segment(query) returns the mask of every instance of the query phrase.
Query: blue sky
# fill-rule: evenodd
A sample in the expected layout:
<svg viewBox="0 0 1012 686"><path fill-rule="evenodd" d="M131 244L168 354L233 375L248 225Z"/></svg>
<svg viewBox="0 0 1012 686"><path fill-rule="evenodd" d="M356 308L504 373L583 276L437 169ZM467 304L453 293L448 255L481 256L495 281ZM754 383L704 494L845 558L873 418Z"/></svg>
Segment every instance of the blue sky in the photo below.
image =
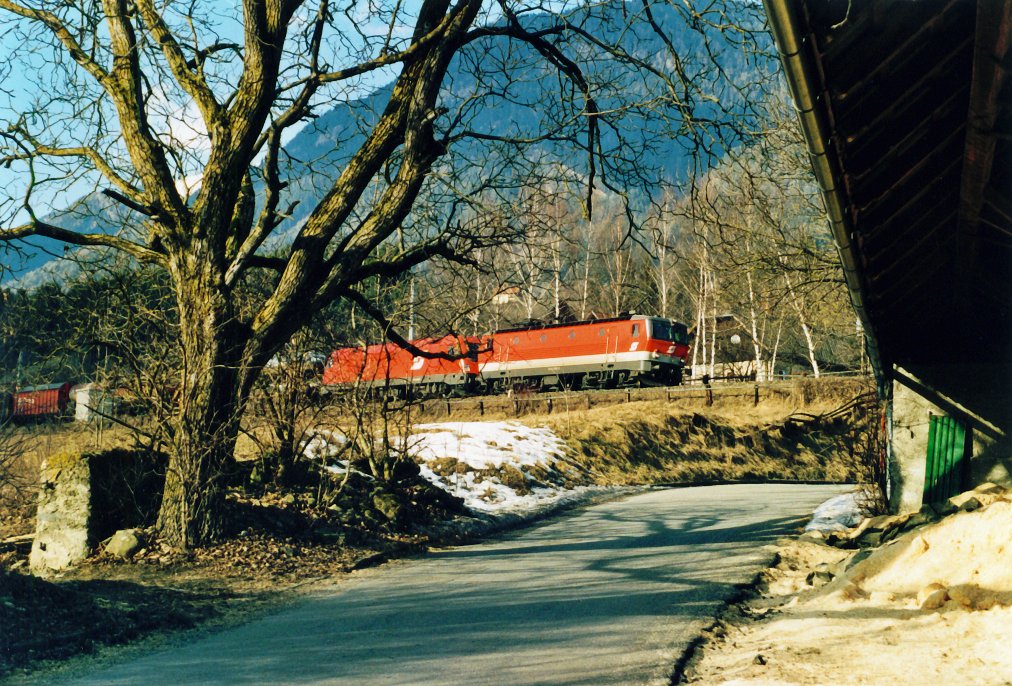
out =
<svg viewBox="0 0 1012 686"><path fill-rule="evenodd" d="M29 108L40 96L44 98L52 91L45 86L53 77L53 70L47 70L45 61L27 50L29 43L11 29L10 16L0 11L0 49L12 71L2 79L0 98L0 127L5 127L12 117ZM167 114L163 117L152 117L152 123L158 129L171 131L186 142L193 158L184 175L189 176L200 166L201 150L207 146L197 110L179 90L155 85L155 105L160 104ZM346 66L352 62L351 50L361 44L354 25L371 34L386 35L387 24L367 21L366 4L360 4L358 13L333 13L333 27L325 58L332 67ZM213 18L213 25L199 33L199 44L205 46L218 41L241 42L242 28L234 13L229 11L236 3L213 0L199 4L200 10ZM67 205L94 187L94 179L62 180L33 195L33 206L37 215L44 216ZM26 185L26 165L16 163L8 168L0 167L0 185L8 202L0 208L0 221L7 226L25 221L28 217L24 211L12 215L10 195L21 195ZM342 98L360 97L392 79L397 71L390 68L364 75L348 86ZM60 145L85 144L90 137L85 129L76 131L64 120ZM291 23L294 32L315 14L316 6L312 3ZM47 113L65 119L71 110L69 104L48 104ZM400 7L408 22L420 0L409 0ZM409 29L403 21L402 26L395 28L394 35L409 36ZM227 83L234 83L235 70L232 74L219 73ZM34 129L46 132L57 129L43 127L40 121ZM296 133L296 129L289 132L289 138Z"/></svg>

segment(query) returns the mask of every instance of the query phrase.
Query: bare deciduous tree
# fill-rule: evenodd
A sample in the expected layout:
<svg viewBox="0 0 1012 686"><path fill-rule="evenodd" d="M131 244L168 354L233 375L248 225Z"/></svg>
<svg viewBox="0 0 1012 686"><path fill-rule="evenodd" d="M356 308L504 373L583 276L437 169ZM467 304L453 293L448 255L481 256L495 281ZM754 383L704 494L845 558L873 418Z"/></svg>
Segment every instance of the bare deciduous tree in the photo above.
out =
<svg viewBox="0 0 1012 686"><path fill-rule="evenodd" d="M754 147L740 151L712 170L698 183L684 212L691 218L694 227L701 302L709 298L713 309L719 305L738 314L750 336L757 373L767 367L781 349L784 322L799 333L797 339L814 377L821 374L818 351L821 338L835 330L849 329L854 319L847 303L840 267L823 218L824 214L795 119L778 100L769 103L770 128ZM717 309L707 314L701 305L696 313L700 335L707 335Z"/></svg>
<svg viewBox="0 0 1012 686"><path fill-rule="evenodd" d="M332 4L329 0L250 0L202 3L144 0L0 0L8 68L42 73L46 88L0 92L0 161L22 174L0 204L3 241L35 236L79 246L106 246L167 271L178 318L179 389L169 432L171 456L158 525L164 540L181 547L199 545L221 534L222 472L233 451L244 408L266 363L312 316L337 298L351 299L361 311L383 317L360 287L373 278L392 277L434 258L466 263L487 238L462 231L457 220L472 202L526 183L523 174L552 150L567 151L587 187L587 212L596 186L617 188L624 173L650 184L635 147L622 146L616 122L624 115L655 122L648 145L666 145L675 134L701 147L745 133L741 118L725 121L721 96L740 88L710 59L689 60L669 36L674 20L699 32L708 48L715 35L745 44L761 21L759 8L718 1L702 9L646 3L618 10L605 4L567 11L566 5L474 0ZM290 192L321 160L292 160L282 146L290 132L331 106L355 101L356 124L337 132L320 131L321 145L350 145L354 152L336 161L320 201L301 209ZM129 210L128 228L118 232L70 228L43 208L91 189ZM274 271L270 291L252 307L240 307L237 294L248 275L261 267ZM629 31L662 34L662 55L639 55L623 31L603 32L627 21ZM510 103L537 113L526 126L500 126L493 111ZM266 258L264 248L295 213L300 219L280 256ZM467 143L479 146L467 174L452 152ZM393 78L383 93L362 97L372 85ZM611 157L602 154L604 135L613 140ZM400 228L408 238L399 244L389 240ZM712 93L700 93L700 83L717 83ZM422 199L430 214L414 209ZM752 27L737 29L745 15Z"/></svg>

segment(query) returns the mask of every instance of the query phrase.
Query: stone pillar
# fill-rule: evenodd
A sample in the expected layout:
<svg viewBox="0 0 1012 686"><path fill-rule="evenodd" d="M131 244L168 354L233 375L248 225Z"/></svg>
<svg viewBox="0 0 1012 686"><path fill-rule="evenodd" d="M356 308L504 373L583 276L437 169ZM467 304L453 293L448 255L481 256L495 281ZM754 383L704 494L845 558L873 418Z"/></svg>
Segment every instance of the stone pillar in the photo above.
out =
<svg viewBox="0 0 1012 686"><path fill-rule="evenodd" d="M52 456L43 462L35 538L29 560L32 573L43 575L62 570L86 558L94 546L120 529L148 526L154 522L164 484L165 456L120 449L81 454L65 453Z"/></svg>
<svg viewBox="0 0 1012 686"><path fill-rule="evenodd" d="M90 551L91 485L91 471L89 461L79 454L64 454L51 456L43 462L41 473L41 486L37 515L36 533L29 560L32 573L43 574L64 569L86 558Z"/></svg>

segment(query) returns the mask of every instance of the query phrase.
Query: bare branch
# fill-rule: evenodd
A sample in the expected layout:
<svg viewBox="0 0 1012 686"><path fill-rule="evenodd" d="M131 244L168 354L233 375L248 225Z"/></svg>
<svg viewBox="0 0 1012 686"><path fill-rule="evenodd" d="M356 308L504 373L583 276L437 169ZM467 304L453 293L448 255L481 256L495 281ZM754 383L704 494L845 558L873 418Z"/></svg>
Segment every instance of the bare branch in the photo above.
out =
<svg viewBox="0 0 1012 686"><path fill-rule="evenodd" d="M9 0L0 0L0 10L4 10L43 24L56 36L65 47L72 58L81 66L99 83L105 85L107 81L107 73L79 44L71 32L56 15L51 12L27 7Z"/></svg>
<svg viewBox="0 0 1012 686"><path fill-rule="evenodd" d="M182 88L194 99L201 111L206 128L213 136L221 111L221 107L202 75L201 71L202 59L197 63L195 72L191 67L175 37L155 7L153 0L135 0L140 13L152 36L160 47L173 74Z"/></svg>
<svg viewBox="0 0 1012 686"><path fill-rule="evenodd" d="M350 289L341 293L341 295L356 303L362 310L380 326L389 340L410 353L414 356L429 359L440 359L452 361L463 359L475 353L468 351L463 351L457 354L452 354L441 352L432 352L421 349L398 332L383 312L357 291ZM492 344L489 340L489 349Z"/></svg>
<svg viewBox="0 0 1012 686"><path fill-rule="evenodd" d="M165 264L165 258L164 254L117 236L102 234L84 234L68 230L40 221L34 221L27 224L4 230L0 230L0 242L34 236L39 236L58 240L68 244L83 246L102 246L112 248L129 254L143 262Z"/></svg>

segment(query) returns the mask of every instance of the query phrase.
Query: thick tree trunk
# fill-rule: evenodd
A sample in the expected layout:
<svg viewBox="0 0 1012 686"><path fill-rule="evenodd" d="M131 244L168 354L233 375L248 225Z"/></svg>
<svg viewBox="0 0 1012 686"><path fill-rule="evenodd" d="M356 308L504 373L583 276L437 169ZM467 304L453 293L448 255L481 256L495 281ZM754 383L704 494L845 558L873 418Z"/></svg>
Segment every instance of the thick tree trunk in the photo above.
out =
<svg viewBox="0 0 1012 686"><path fill-rule="evenodd" d="M203 545L220 537L224 532L223 504L225 479L239 431L239 423L248 397L249 371L242 363L242 353L248 338L240 329L232 316L231 297L204 260L193 253L181 259L186 263L172 266L189 273L176 279L183 364L176 415L172 423L172 442L164 492L158 520L158 529L165 543L183 549Z"/></svg>
<svg viewBox="0 0 1012 686"><path fill-rule="evenodd" d="M207 436L216 432L215 428L204 428L192 426L188 432L176 437L172 449L158 522L159 534L167 544L183 550L202 545L220 538L225 532L223 511L224 495L222 477L234 446L234 438L230 443L225 437L227 431L219 431L214 440L206 440Z"/></svg>

